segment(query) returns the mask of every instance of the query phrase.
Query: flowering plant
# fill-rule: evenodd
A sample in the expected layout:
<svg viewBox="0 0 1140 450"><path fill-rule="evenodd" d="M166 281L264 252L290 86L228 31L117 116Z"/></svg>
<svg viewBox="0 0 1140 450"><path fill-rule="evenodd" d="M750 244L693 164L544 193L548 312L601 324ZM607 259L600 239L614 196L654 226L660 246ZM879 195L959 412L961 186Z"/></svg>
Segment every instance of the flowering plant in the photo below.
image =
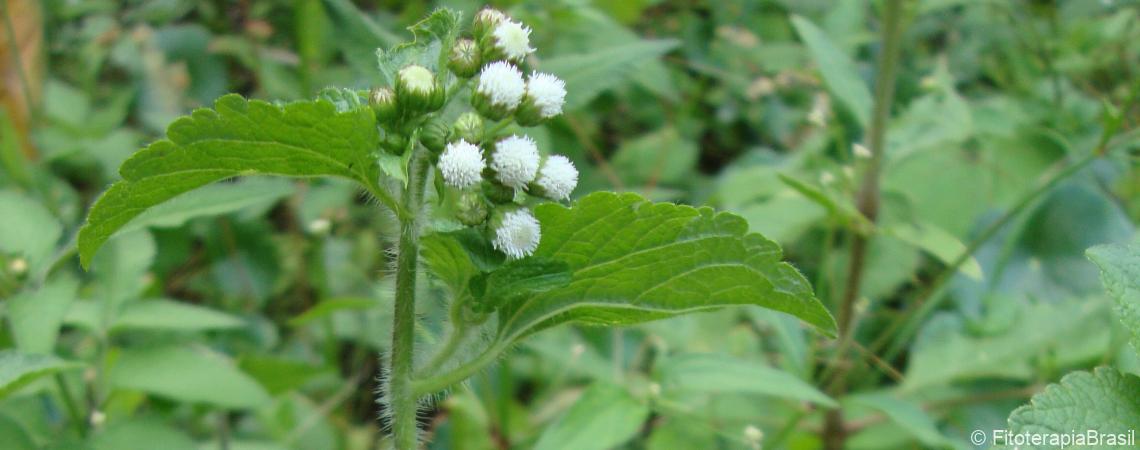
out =
<svg viewBox="0 0 1140 450"><path fill-rule="evenodd" d="M93 207L79 237L80 256L85 267L102 244L144 210L206 184L237 176L339 177L355 181L395 216L400 225L395 247L395 295L392 340L386 354L382 394L396 449L415 449L418 439L416 412L424 402L489 365L516 342L536 332L565 322L618 326L733 305L757 305L788 313L832 336L836 324L798 271L782 260L779 245L750 231L742 218L704 208L650 202L634 194L592 193L567 206L580 176L570 158L545 152L525 131L561 115L567 95L565 83L553 74L524 70L532 53L528 27L499 11L485 8L475 16L465 36L457 12L442 8L411 28L414 41L378 53L380 69L390 83L367 91L329 88L314 100L279 105L230 95L171 124L166 136L133 156L121 166L122 180L111 186ZM417 359L417 299L424 297L421 266L447 291L448 323L441 343Z"/></svg>

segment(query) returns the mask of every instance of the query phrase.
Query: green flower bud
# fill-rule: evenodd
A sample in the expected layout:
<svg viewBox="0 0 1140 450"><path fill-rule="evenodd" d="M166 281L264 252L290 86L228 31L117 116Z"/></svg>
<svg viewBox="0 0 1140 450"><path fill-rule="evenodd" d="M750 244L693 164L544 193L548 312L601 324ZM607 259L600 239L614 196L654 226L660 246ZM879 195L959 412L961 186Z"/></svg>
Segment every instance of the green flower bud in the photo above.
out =
<svg viewBox="0 0 1140 450"><path fill-rule="evenodd" d="M513 202L515 194L515 189L493 181L484 181L482 188L483 193L488 199L497 204L504 204ZM484 177L488 179L494 179L493 170L488 168L484 173Z"/></svg>
<svg viewBox="0 0 1140 450"><path fill-rule="evenodd" d="M455 121L452 131L453 136L476 145L480 144L482 139L484 123L482 118L476 112L466 112Z"/></svg>
<svg viewBox="0 0 1140 450"><path fill-rule="evenodd" d="M438 85L432 72L420 65L410 65L403 68L397 73L395 87L396 98L402 110L413 114L429 112L437 110L442 106L444 98L443 88Z"/></svg>
<svg viewBox="0 0 1140 450"><path fill-rule="evenodd" d="M376 118L379 123L386 123L395 119L398 114L397 102L395 93L389 88L375 88L370 91L369 98L369 103L375 113Z"/></svg>
<svg viewBox="0 0 1140 450"><path fill-rule="evenodd" d="M388 133L381 139L381 147L389 153L396 155L402 155L407 148L409 142L406 136L396 133Z"/></svg>
<svg viewBox="0 0 1140 450"><path fill-rule="evenodd" d="M449 56L448 67L457 77L465 79L470 78L476 74L481 67L481 58L479 49L475 42L469 39L461 39L454 45Z"/></svg>
<svg viewBox="0 0 1140 450"><path fill-rule="evenodd" d="M441 120L437 119L433 119L421 127L420 142L429 150L434 154L438 155L444 148L447 144L451 135L450 127Z"/></svg>
<svg viewBox="0 0 1140 450"><path fill-rule="evenodd" d="M470 226L477 226L483 224L487 219L489 210L487 202L483 195L477 192L468 191L462 193L458 200L456 212L456 218L465 225Z"/></svg>
<svg viewBox="0 0 1140 450"><path fill-rule="evenodd" d="M475 40L480 41L483 37L491 34L498 24L508 19L505 14L493 8L488 7L479 11L474 17L472 27L472 32Z"/></svg>

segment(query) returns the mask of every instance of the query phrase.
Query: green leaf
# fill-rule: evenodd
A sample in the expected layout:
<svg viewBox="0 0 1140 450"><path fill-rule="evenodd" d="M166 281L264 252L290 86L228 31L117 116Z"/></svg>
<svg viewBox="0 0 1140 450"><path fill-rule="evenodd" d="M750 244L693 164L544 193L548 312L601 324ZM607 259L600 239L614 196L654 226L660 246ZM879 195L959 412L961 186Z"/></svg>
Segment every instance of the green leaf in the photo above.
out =
<svg viewBox="0 0 1140 450"><path fill-rule="evenodd" d="M754 362L737 359L723 354L688 354L670 357L654 370L664 392L676 391L721 394L756 394L811 402L823 406L834 407L838 405L834 400L818 390L809 383L786 372Z"/></svg>
<svg viewBox="0 0 1140 450"><path fill-rule="evenodd" d="M1050 385L1031 399L1029 404L1020 407L1011 413L1008 420L1010 431L1014 433L1030 433L1034 434L1082 432L1094 430L1103 435L1107 434L1128 436L1140 428L1140 378L1130 374L1123 374L1113 368L1101 367L1091 372L1074 372L1063 377L1059 383ZM1116 445L1101 441L1107 448L1131 443L1118 440ZM1030 446L1022 448L1056 448L1057 446L1034 447Z"/></svg>
<svg viewBox="0 0 1140 450"><path fill-rule="evenodd" d="M510 261L494 271L471 278L470 289L480 308L487 311L496 310L515 300L565 286L571 281L571 274L567 264L563 261L537 257Z"/></svg>
<svg viewBox="0 0 1140 450"><path fill-rule="evenodd" d="M623 143L612 158L612 163L617 172L621 174L626 184L639 185L654 181L667 184L682 182L691 175L697 162L699 151L695 142L682 137L674 127L666 127L660 130Z"/></svg>
<svg viewBox="0 0 1140 450"><path fill-rule="evenodd" d="M62 233L62 226L40 203L19 192L12 190L1 190L0 195L0 227L0 252L26 258L29 273L37 273L42 266L47 263Z"/></svg>
<svg viewBox="0 0 1140 450"><path fill-rule="evenodd" d="M301 314L289 320L289 326L302 326L323 318L328 317L337 312L346 310L357 311L372 309L378 306L379 302L373 299L365 298L350 297L348 298L335 298L322 301L313 307Z"/></svg>
<svg viewBox="0 0 1140 450"><path fill-rule="evenodd" d="M42 376L51 374L61 371L81 367L80 365L62 360L54 356L22 353L15 350L0 350L0 400L16 390Z"/></svg>
<svg viewBox="0 0 1140 450"><path fill-rule="evenodd" d="M1115 312L1117 317L1131 334L1131 343L1134 350L1140 354L1140 242L1129 244L1119 244L1103 245L1090 248L1085 254L1101 269L1101 278L1106 290L1116 303Z"/></svg>
<svg viewBox="0 0 1140 450"><path fill-rule="evenodd" d="M118 329L185 331L198 331L218 329L231 329L244 327L246 323L240 318L205 307L172 300L159 299L129 303L117 318L112 328Z"/></svg>
<svg viewBox="0 0 1140 450"><path fill-rule="evenodd" d="M872 96L868 87L859 74L853 60L832 42L826 33L808 20L797 15L793 15L790 20L814 59L828 88L853 114L861 126L866 127L869 122L872 105Z"/></svg>
<svg viewBox="0 0 1140 450"><path fill-rule="evenodd" d="M647 406L633 397L622 388L602 383L596 383L586 390L570 409L555 423L544 430L534 448L538 450L603 450L617 447L635 436L649 415L649 410Z"/></svg>
<svg viewBox="0 0 1140 450"><path fill-rule="evenodd" d="M233 363L223 356L208 350L196 348L166 346L146 349L124 350L109 373L109 382L115 388L141 391L185 402L203 403L229 409L255 408L264 405L269 399L268 394L255 380L235 367Z"/></svg>
<svg viewBox="0 0 1140 450"><path fill-rule="evenodd" d="M52 279L38 290L21 293L8 301L8 319L16 345L22 352L41 354L51 354L55 345L61 323L75 297L78 287L78 281L68 278Z"/></svg>
<svg viewBox="0 0 1140 450"><path fill-rule="evenodd" d="M123 233L149 227L169 228L181 226L193 218L215 216L252 209L260 209L270 206L279 200L291 194L295 189L291 183L270 179L248 179L237 183L222 183L208 186L180 195L141 213L120 229L117 233Z"/></svg>
<svg viewBox="0 0 1140 450"><path fill-rule="evenodd" d="M855 404L867 407L881 412L888 418L910 434L927 448L951 448L955 447L953 442L939 431L933 419L918 404L884 393L871 393L851 396L843 399L844 404Z"/></svg>
<svg viewBox="0 0 1140 450"><path fill-rule="evenodd" d="M538 206L534 212L542 225L543 235L535 256L566 261L573 275L569 285L513 303L499 312L499 339L504 342L555 325L571 321L612 326L630 324L731 305L757 305L791 314L832 336L836 330L833 318L814 296L809 284L795 268L781 260L782 252L779 246L760 235L747 232L747 223L737 215L666 203L651 203L636 195L599 192L584 197L571 207L550 203Z"/></svg>
<svg viewBox="0 0 1140 450"><path fill-rule="evenodd" d="M460 12L446 7L436 9L426 18L408 27L413 36L413 40L399 44L387 51L378 48L377 55L380 71L389 85L394 86L396 72L410 64L417 64L437 72L437 76L443 76L445 71L439 70L441 55L446 56L446 52L441 53L441 49L450 49L459 31L459 22L462 16Z"/></svg>
<svg viewBox="0 0 1140 450"><path fill-rule="evenodd" d="M380 172L375 157L379 136L371 109L365 108L339 113L334 104L326 100L302 101L280 106L231 94L219 98L212 109L199 109L171 124L167 131L167 139L157 141L128 159L120 168L122 180L112 185L93 206L79 235L79 253L84 267L88 267L94 254L104 242L132 219L148 209L186 192L220 180L237 176L262 174L299 177L334 176L356 180L378 195L383 195L377 184ZM391 199L381 196L381 200L396 209Z"/></svg>
<svg viewBox="0 0 1140 450"><path fill-rule="evenodd" d="M673 39L661 39L659 40L644 40L622 44L592 52L583 54L564 55L547 59L542 62L541 69L553 73L565 81L568 94L564 107L568 112L585 106L601 93L620 85L646 64L678 46L680 42Z"/></svg>
<svg viewBox="0 0 1140 450"><path fill-rule="evenodd" d="M902 222L885 225L882 229L884 233L916 247L930 254L945 264L949 265L967 250L965 245L950 233L930 223L924 222L916 223ZM981 281L983 277L982 269L976 258L971 256L958 268L959 272L975 280Z"/></svg>
<svg viewBox="0 0 1140 450"><path fill-rule="evenodd" d="M161 448L172 450L193 450L197 448L192 439L183 432L168 425L158 418L142 418L113 423L92 438L92 450L147 450L154 449L157 443L161 443Z"/></svg>

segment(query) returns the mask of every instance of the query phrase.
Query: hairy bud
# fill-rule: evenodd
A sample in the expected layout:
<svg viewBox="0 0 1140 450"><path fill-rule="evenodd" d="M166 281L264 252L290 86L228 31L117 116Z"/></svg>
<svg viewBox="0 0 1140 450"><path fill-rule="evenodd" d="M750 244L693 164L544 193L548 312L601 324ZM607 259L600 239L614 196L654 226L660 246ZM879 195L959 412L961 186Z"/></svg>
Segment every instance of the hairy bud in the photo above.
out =
<svg viewBox="0 0 1140 450"><path fill-rule="evenodd" d="M418 113L431 112L439 109L443 105L445 93L442 87L438 85L432 72L420 65L409 65L400 70L396 77L395 91L399 105L405 111L412 113Z"/></svg>
<svg viewBox="0 0 1140 450"><path fill-rule="evenodd" d="M450 53L448 63L448 67L457 77L465 79L470 78L478 72L482 65L482 61L479 48L473 40L469 39L460 39L454 45Z"/></svg>
<svg viewBox="0 0 1140 450"><path fill-rule="evenodd" d="M470 226L475 226L482 225L486 220L488 216L489 210L486 199L479 192L467 191L462 193L458 200L456 214L456 218L465 225Z"/></svg>
<svg viewBox="0 0 1140 450"><path fill-rule="evenodd" d="M498 10L489 7L481 10L474 16L472 27L472 33L476 40L481 40L492 32L500 23L509 19L505 14Z"/></svg>
<svg viewBox="0 0 1140 450"><path fill-rule="evenodd" d="M453 125L452 134L455 137L474 144L478 144L482 142L483 129L484 125L483 120L476 112L466 112L459 117Z"/></svg>
<svg viewBox="0 0 1140 450"><path fill-rule="evenodd" d="M392 89L384 87L379 87L371 90L369 94L369 103L372 108L379 123L386 123L395 119L398 115L397 99L395 93Z"/></svg>

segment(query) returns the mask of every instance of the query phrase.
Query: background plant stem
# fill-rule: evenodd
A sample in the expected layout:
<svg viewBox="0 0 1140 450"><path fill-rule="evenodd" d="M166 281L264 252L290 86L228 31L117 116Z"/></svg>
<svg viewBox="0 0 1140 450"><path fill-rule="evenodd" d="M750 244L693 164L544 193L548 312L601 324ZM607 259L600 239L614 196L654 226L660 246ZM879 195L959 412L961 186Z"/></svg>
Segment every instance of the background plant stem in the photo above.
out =
<svg viewBox="0 0 1140 450"><path fill-rule="evenodd" d="M419 245L420 220L419 216L423 200L423 193L429 164L426 157L415 147L409 169L409 179L402 200L402 209L409 214L401 219L396 272L396 286L392 343L390 351L388 374L388 406L391 416L391 427L396 450L415 450L418 441L417 418L418 400L412 388L416 310L415 299Z"/></svg>
<svg viewBox="0 0 1140 450"><path fill-rule="evenodd" d="M858 210L873 224L877 219L880 203L880 186L879 181L885 149L886 128L894 93L895 71L899 54L901 27L901 0L888 0L885 6L883 31L883 48L879 60L875 88L875 98L869 136L869 148L872 154L862 178L856 201ZM849 269L846 286L838 314L839 342L831 364L839 364L853 338L855 325L854 306L859 294L870 236L853 232ZM840 409L832 409L826 413L823 442L827 449L843 449L846 434ZM845 389L846 368L839 368L832 383L828 385L830 393L837 398Z"/></svg>

